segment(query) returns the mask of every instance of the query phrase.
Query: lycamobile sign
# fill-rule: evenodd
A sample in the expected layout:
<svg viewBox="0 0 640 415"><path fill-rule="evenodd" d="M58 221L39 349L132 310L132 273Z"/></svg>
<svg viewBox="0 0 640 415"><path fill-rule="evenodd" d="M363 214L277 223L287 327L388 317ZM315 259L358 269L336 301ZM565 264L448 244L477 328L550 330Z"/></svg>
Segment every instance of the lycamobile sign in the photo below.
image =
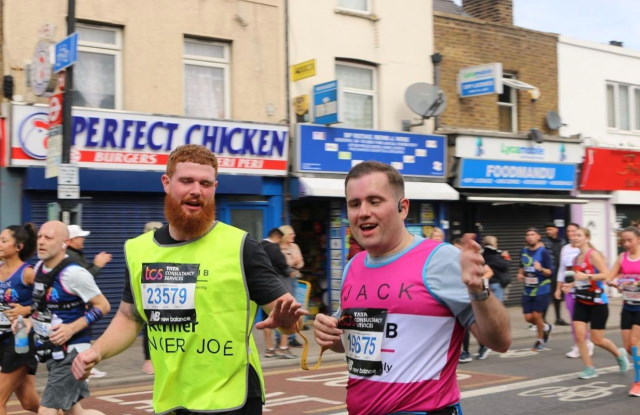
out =
<svg viewBox="0 0 640 415"><path fill-rule="evenodd" d="M533 147L517 146L501 145L500 148L501 153L508 155L512 154L538 155L543 156L545 152L543 147Z"/></svg>

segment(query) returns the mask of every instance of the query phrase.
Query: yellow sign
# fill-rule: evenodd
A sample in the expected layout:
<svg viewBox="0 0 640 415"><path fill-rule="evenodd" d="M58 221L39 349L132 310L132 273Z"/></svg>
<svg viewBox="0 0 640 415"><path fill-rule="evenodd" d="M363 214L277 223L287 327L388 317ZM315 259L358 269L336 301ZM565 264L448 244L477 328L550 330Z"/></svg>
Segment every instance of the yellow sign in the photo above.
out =
<svg viewBox="0 0 640 415"><path fill-rule="evenodd" d="M307 61L291 66L291 76L293 81L297 81L303 79L313 76L315 76L316 72L316 63L315 58Z"/></svg>

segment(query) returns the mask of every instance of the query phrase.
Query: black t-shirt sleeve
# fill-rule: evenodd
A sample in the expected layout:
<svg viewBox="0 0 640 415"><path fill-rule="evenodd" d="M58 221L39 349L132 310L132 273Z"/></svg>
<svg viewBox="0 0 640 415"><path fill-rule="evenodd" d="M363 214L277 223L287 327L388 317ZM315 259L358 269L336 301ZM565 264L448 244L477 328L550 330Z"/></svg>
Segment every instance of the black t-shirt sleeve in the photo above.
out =
<svg viewBox="0 0 640 415"><path fill-rule="evenodd" d="M268 256L258 242L254 240L251 236L247 235L243 248L243 264L246 276L250 299L260 305L268 304L283 295L287 292L274 270ZM122 301L133 305L134 301L130 285L130 277L128 269L125 267L125 282L123 290ZM171 243L173 239L165 239L168 235L168 228L164 227L156 231L155 238L162 243Z"/></svg>
<svg viewBox="0 0 640 415"><path fill-rule="evenodd" d="M272 266L269 258L260 244L247 234L243 250L243 263L249 291L250 299L260 305L265 305L275 300L287 292L274 270Z"/></svg>

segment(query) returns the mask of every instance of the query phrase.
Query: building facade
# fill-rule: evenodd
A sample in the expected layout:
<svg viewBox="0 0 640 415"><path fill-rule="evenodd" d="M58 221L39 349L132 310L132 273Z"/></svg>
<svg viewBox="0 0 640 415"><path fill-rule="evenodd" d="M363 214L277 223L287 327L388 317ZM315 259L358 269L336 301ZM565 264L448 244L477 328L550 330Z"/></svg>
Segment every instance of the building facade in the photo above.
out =
<svg viewBox="0 0 640 415"><path fill-rule="evenodd" d="M50 153L59 137L55 117L61 97L51 51L66 35L67 0L45 2L3 0L3 31L2 58L5 77L13 80L14 90L3 106L0 201L2 226L28 221L41 225L46 220L60 218L60 209L69 211L68 220L92 231L85 246L89 256L104 250L115 256L97 281L116 311L121 292L124 263L122 248L124 241L142 232L145 221L163 221L163 192L160 181L169 152L182 143L204 144L217 153L220 163L216 201L218 218L247 230L258 240L272 227L281 225L285 208L285 183L288 170L289 140L284 31L284 6L277 0L135 1L110 0L98 2L79 0L75 2L75 31L78 35L78 60L73 66L73 110L71 162L79 167L80 198L59 200L55 158Z"/></svg>

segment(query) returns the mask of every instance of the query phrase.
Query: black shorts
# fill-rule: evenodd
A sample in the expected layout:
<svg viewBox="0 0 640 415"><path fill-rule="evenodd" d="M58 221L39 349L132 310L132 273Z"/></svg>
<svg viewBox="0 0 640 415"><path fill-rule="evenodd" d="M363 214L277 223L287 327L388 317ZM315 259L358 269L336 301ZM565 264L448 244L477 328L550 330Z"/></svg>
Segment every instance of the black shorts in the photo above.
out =
<svg viewBox="0 0 640 415"><path fill-rule="evenodd" d="M634 324L640 326L640 311L631 311L623 309L621 315L620 326L621 330L630 330Z"/></svg>
<svg viewBox="0 0 640 415"><path fill-rule="evenodd" d="M609 313L608 304L603 304L589 305L576 301L572 318L573 321L579 321L587 323L591 323L589 327L593 330L602 330L606 329L606 321L607 323Z"/></svg>
<svg viewBox="0 0 640 415"><path fill-rule="evenodd" d="M38 362L35 355L35 350L32 332L29 337L29 352L22 354L15 353L14 335L10 333L5 333L0 338L0 373L11 373L23 366L27 366L27 373L30 375L35 375L36 373Z"/></svg>

